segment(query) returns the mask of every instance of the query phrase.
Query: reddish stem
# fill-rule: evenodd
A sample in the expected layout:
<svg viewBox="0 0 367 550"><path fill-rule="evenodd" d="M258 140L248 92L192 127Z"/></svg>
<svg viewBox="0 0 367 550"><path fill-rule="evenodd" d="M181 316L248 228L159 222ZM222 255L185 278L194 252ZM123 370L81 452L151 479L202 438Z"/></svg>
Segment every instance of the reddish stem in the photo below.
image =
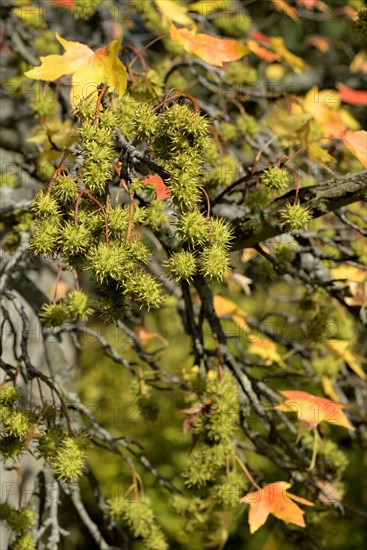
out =
<svg viewBox="0 0 367 550"><path fill-rule="evenodd" d="M148 70L148 66L143 56L137 49L135 46L128 44L130 45L125 45L124 48L128 49L134 52L135 54L135 56L128 66L130 68L137 58L140 60L143 69L146 73Z"/></svg>
<svg viewBox="0 0 367 550"><path fill-rule="evenodd" d="M246 476L249 480L253 486L259 490L261 490L261 488L256 482L253 478L251 474L247 468L239 458L240 457L236 456L236 459L240 465L244 472Z"/></svg>
<svg viewBox="0 0 367 550"><path fill-rule="evenodd" d="M207 218L208 220L210 216L211 208L210 199L208 194L204 187L200 187L200 189L203 193L207 201Z"/></svg>
<svg viewBox="0 0 367 550"><path fill-rule="evenodd" d="M53 305L55 305L56 304L57 294L59 283L62 271L62 266L60 265L58 265L58 270L55 285L54 295L53 298Z"/></svg>
<svg viewBox="0 0 367 550"><path fill-rule="evenodd" d="M99 110L103 97L107 90L107 86L103 86L98 95L98 98L96 104L95 116L94 121L96 126L98 126L99 122Z"/></svg>
<svg viewBox="0 0 367 550"><path fill-rule="evenodd" d="M69 153L69 151L65 151L62 157L58 168L56 168L51 177L48 184L47 190L50 191L50 190L55 179L57 175L61 172L63 168L63 164L67 157Z"/></svg>
<svg viewBox="0 0 367 550"><path fill-rule="evenodd" d="M132 478L134 490L134 499L137 503L139 500L138 484L137 480L135 468L133 466L132 471Z"/></svg>
<svg viewBox="0 0 367 550"><path fill-rule="evenodd" d="M179 93L174 96L167 98L163 101L156 107L155 106L154 111L156 111L166 104L170 103L181 97L185 97L190 100L194 107L196 113L197 111L197 114L200 110L200 108L197 102L194 98L194 97L188 94L183 93Z"/></svg>
<svg viewBox="0 0 367 550"><path fill-rule="evenodd" d="M301 178L297 171L296 171L294 167L290 166L287 166L288 169L295 175L296 181L296 187L295 200L295 204L299 203L298 202L298 197L300 188L300 184Z"/></svg>
<svg viewBox="0 0 367 550"><path fill-rule="evenodd" d="M221 157L223 154L223 148L221 143L219 139L218 132L214 126L210 126L210 131L212 134L219 153Z"/></svg>
<svg viewBox="0 0 367 550"><path fill-rule="evenodd" d="M163 38L166 35L164 34L163 34L159 36L150 41L147 45L144 46L140 52L140 53L147 49L152 45ZM129 64L128 67L131 68L132 66L139 57L137 53L135 56Z"/></svg>

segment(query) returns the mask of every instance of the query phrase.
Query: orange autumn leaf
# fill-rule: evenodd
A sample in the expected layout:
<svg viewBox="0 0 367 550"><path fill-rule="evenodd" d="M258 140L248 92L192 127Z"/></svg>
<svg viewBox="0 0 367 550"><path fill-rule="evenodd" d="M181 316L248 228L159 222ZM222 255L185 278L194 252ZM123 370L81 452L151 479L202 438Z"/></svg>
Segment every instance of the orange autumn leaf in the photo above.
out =
<svg viewBox="0 0 367 550"><path fill-rule="evenodd" d="M56 37L65 50L64 55L51 55L40 58L42 64L24 73L28 77L36 80L53 81L64 75L72 75L72 87L70 93L70 103L74 108L82 99L94 93L97 99L97 86L102 83L117 92L118 98L124 94L127 83L127 71L117 56L121 45L122 37L111 42L106 46L94 52L87 45L76 42L67 41L56 33Z"/></svg>
<svg viewBox="0 0 367 550"><path fill-rule="evenodd" d="M350 68L351 72L355 73L359 73L367 74L367 53L363 50L356 54L356 55L350 65Z"/></svg>
<svg viewBox="0 0 367 550"><path fill-rule="evenodd" d="M66 8L74 8L75 6L75 1L73 0L53 0L53 2L56 6L60 6Z"/></svg>
<svg viewBox="0 0 367 550"><path fill-rule="evenodd" d="M253 31L250 35L252 39L256 40L255 41L264 43L268 45L272 44L271 43L271 37L268 36L262 33L257 31Z"/></svg>
<svg viewBox="0 0 367 550"><path fill-rule="evenodd" d="M326 345L333 353L337 357L341 357L356 374L362 379L366 379L366 375L361 365L367 363L367 359L363 356L359 355L355 353L349 349L349 342L342 340L327 340Z"/></svg>
<svg viewBox="0 0 367 550"><path fill-rule="evenodd" d="M305 527L304 517L303 519L304 511L293 501L309 506L314 506L312 502L287 492L291 484L283 481L279 481L268 484L258 491L249 493L240 500L250 505L250 509L248 517L251 535L265 524L270 513L286 523L291 523L301 527Z"/></svg>
<svg viewBox="0 0 367 550"><path fill-rule="evenodd" d="M349 281L349 287L352 297L345 297L345 304L352 306L362 306L367 307L367 280L360 282Z"/></svg>
<svg viewBox="0 0 367 550"><path fill-rule="evenodd" d="M171 24L170 31L170 36L171 40L182 45L187 52L194 54L209 64L222 67L224 63L237 60L249 53L249 49L238 41L231 39L222 39L205 34L196 34L195 31L184 28L180 29Z"/></svg>
<svg viewBox="0 0 367 550"><path fill-rule="evenodd" d="M194 21L187 15L188 7L180 4L179 4L172 0L154 0L155 3L165 19L171 22L174 22L181 25L188 25L190 26L194 24Z"/></svg>
<svg viewBox="0 0 367 550"><path fill-rule="evenodd" d="M279 60L279 55L272 52L261 46L254 40L248 39L247 44L251 52L267 62L271 62Z"/></svg>
<svg viewBox="0 0 367 550"><path fill-rule="evenodd" d="M297 0L297 4L301 7L303 7L309 10L316 9L320 11L325 11L329 8L327 4L324 2L320 0Z"/></svg>
<svg viewBox="0 0 367 550"><path fill-rule="evenodd" d="M355 90L341 83L337 83L337 85L339 92L340 99L345 102L350 104L357 105L367 105L367 91L361 91Z"/></svg>
<svg viewBox="0 0 367 550"><path fill-rule="evenodd" d="M262 340L257 337L257 335L250 335L249 338L254 340L250 345L247 350L249 354L255 355L261 358L266 366L269 366L275 363L282 367L286 369L287 365L284 361L277 349L276 343L268 340Z"/></svg>
<svg viewBox="0 0 367 550"><path fill-rule="evenodd" d="M367 167L367 133L364 129L360 131L350 132L343 136L343 140L344 144L357 158L361 162L366 169Z"/></svg>
<svg viewBox="0 0 367 550"><path fill-rule="evenodd" d="M296 412L298 418L307 429L308 432L320 423L324 421L352 430L354 429L342 409L348 406L338 403L326 398L315 396L307 392L293 390L279 392L287 399L281 404L276 406L275 409L285 412Z"/></svg>
<svg viewBox="0 0 367 550"><path fill-rule="evenodd" d="M258 32L253 32L250 39L246 42L251 52L268 62L279 61L290 66L295 72L299 73L307 69L307 66L303 60L303 59L297 56L291 52L285 47L283 38L278 36L273 37L269 37ZM271 51L259 45L259 41L273 50Z"/></svg>
<svg viewBox="0 0 367 550"><path fill-rule="evenodd" d="M158 333L153 333L140 328L137 333L138 336L140 341L143 345L144 346L149 344L152 340L156 340L157 339L161 341L164 345L166 347L170 346L169 345L168 341L161 335Z"/></svg>
<svg viewBox="0 0 367 550"><path fill-rule="evenodd" d="M238 311L238 307L235 303L230 300L219 295L215 295L214 298L214 306L216 313L220 318L226 315L231 315L236 312Z"/></svg>
<svg viewBox="0 0 367 550"><path fill-rule="evenodd" d="M299 20L298 14L296 9L288 4L285 0L272 0L275 9L280 12L283 12L290 18L295 22Z"/></svg>
<svg viewBox="0 0 367 550"><path fill-rule="evenodd" d="M355 20L358 14L357 10L355 9L351 6L343 6L338 9L338 14L343 14L350 18L351 20Z"/></svg>
<svg viewBox="0 0 367 550"><path fill-rule="evenodd" d="M249 327L243 317L247 313L243 310L236 304L230 300L219 295L215 295L213 300L214 306L215 311L218 317L221 318L227 315L231 317L233 322L242 330L247 333Z"/></svg>
<svg viewBox="0 0 367 550"><path fill-rule="evenodd" d="M287 49L284 44L284 39L278 36L271 38L271 46L274 51L280 56L281 60L292 68L295 72L299 74L307 69L308 67L302 58L298 57Z"/></svg>
<svg viewBox="0 0 367 550"><path fill-rule="evenodd" d="M156 192L156 200L159 201L166 199L170 194L170 189L165 185L163 180L160 176L154 175L149 175L148 177L143 180L141 180L141 183L150 185L154 185Z"/></svg>
<svg viewBox="0 0 367 550"><path fill-rule="evenodd" d="M348 111L340 107L340 97L338 91L330 89L319 90L316 86L308 91L303 101L303 106L306 112L312 114L314 121L317 125L317 129L321 132L324 137L330 137L334 138L341 137L349 130L358 130L359 124Z"/></svg>
<svg viewBox="0 0 367 550"><path fill-rule="evenodd" d="M306 39L306 40L308 44L310 44L321 51L322 52L326 52L330 49L330 45L328 39L318 36L311 36Z"/></svg>

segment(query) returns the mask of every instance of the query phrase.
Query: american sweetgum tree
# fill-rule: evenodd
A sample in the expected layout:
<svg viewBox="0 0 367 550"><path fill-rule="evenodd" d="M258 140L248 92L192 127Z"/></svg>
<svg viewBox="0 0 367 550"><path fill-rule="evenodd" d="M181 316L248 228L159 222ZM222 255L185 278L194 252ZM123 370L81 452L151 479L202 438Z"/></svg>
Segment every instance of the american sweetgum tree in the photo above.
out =
<svg viewBox="0 0 367 550"><path fill-rule="evenodd" d="M275 0L268 2L146 0L116 1L56 0L52 2L8 2L3 6L4 106L6 127L2 166L2 346L0 398L0 448L7 490L1 492L0 517L8 531L4 544L12 549L107 548L162 550L169 548L360 548L363 540L361 465L366 430L364 413L366 401L363 330L366 324L366 140L363 117L366 58L362 45L367 33L367 14L360 1Z"/></svg>

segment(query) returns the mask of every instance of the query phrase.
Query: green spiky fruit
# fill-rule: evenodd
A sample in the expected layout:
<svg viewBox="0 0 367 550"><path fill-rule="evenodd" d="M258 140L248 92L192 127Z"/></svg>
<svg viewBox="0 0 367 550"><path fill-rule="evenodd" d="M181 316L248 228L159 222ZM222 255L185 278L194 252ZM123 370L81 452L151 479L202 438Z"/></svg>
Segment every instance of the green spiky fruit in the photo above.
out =
<svg viewBox="0 0 367 550"><path fill-rule="evenodd" d="M195 274L197 269L197 262L195 256L191 252L182 250L171 255L171 257L164 263L170 272L173 279L178 282L182 280L191 280Z"/></svg>
<svg viewBox="0 0 367 550"><path fill-rule="evenodd" d="M228 256L226 251L223 247L216 244L213 244L212 246L205 248L200 259L200 263L201 271L204 276L210 280L215 279L222 280L226 274L229 270L229 265Z"/></svg>
<svg viewBox="0 0 367 550"><path fill-rule="evenodd" d="M302 206L298 203L292 205L288 203L284 207L280 212L280 216L282 223L288 231L295 231L296 233L301 229L307 229L309 224L312 220L312 213L310 209Z"/></svg>
<svg viewBox="0 0 367 550"><path fill-rule="evenodd" d="M49 303L43 305L41 309L39 317L40 317L41 321L45 326L52 327L58 327L63 325L67 318L68 314L67 310L63 304L53 304Z"/></svg>
<svg viewBox="0 0 367 550"><path fill-rule="evenodd" d="M286 169L275 166L266 170L261 176L260 180L262 185L266 188L273 191L283 191L289 187L290 181L289 175Z"/></svg>

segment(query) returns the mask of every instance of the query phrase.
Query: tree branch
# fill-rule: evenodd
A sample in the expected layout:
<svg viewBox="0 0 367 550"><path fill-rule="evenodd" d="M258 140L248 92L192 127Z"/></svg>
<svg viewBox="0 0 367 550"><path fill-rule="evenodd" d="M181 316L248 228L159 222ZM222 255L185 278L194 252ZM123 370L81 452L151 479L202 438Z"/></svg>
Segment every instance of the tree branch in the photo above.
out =
<svg viewBox="0 0 367 550"><path fill-rule="evenodd" d="M280 219L280 210L288 203L293 204L295 200L296 190L287 193L274 201L261 212L247 212L228 204L218 204L215 208L214 212L226 218L231 222L234 232L233 250L254 246L260 242L285 232ZM343 177L335 177L321 184L304 188L299 191L299 200L301 205L310 209L314 218L325 215L351 203L367 199L367 170Z"/></svg>

